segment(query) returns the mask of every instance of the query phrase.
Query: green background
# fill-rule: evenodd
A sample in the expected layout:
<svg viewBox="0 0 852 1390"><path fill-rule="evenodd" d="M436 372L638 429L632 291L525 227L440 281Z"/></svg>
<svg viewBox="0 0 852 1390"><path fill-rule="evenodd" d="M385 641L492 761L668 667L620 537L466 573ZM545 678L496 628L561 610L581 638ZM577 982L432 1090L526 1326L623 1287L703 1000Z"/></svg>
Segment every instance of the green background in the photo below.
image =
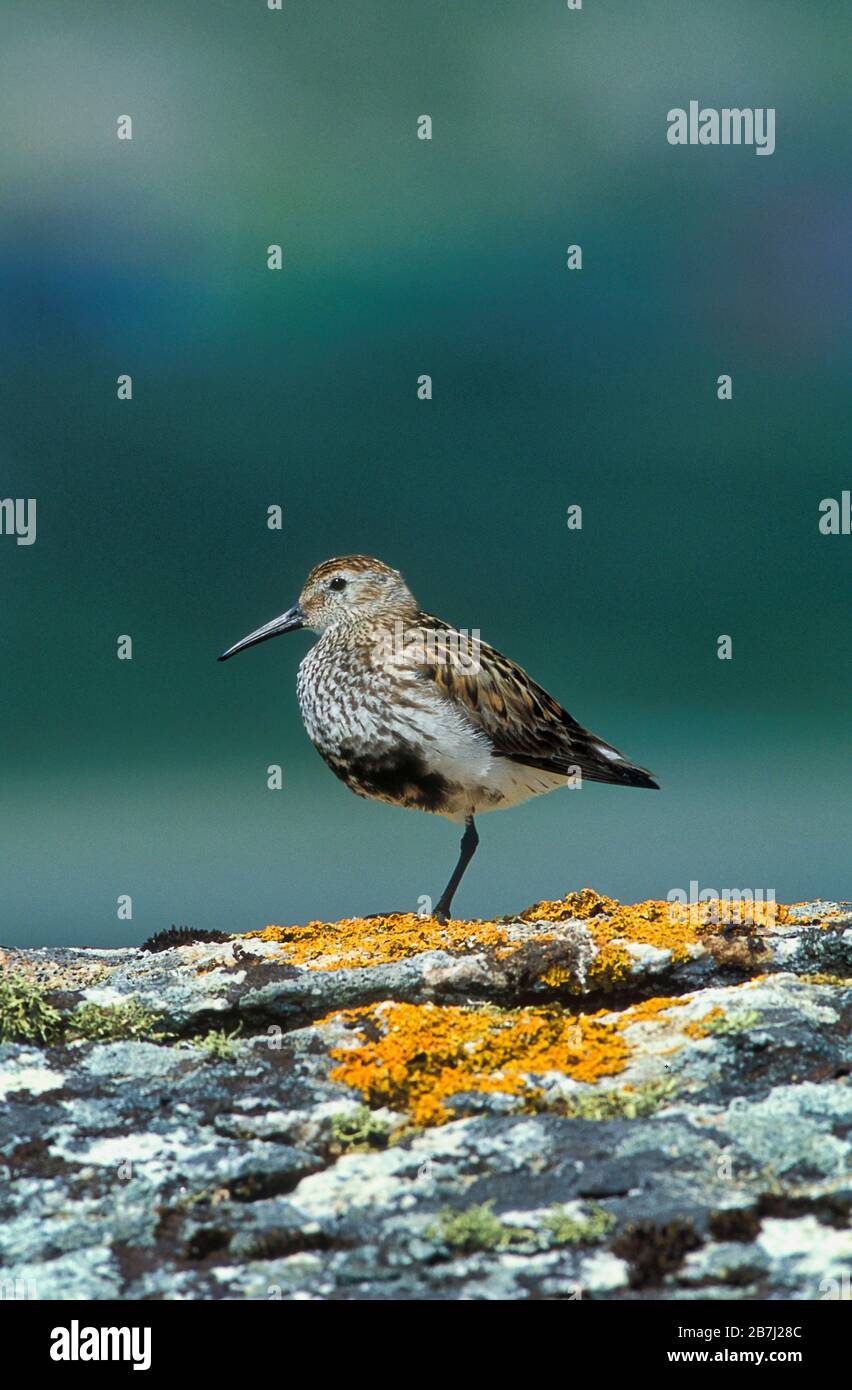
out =
<svg viewBox="0 0 852 1390"><path fill-rule="evenodd" d="M355 799L324 767L301 728L294 687L307 636L294 634L217 666L217 652L294 602L310 566L334 554L368 552L401 569L423 605L511 654L588 726L658 774L660 793L591 785L480 820L481 847L455 903L462 915L492 915L587 884L628 900L699 886L775 889L779 901L848 894L849 537L819 534L818 502L848 487L844 280L845 6L776 0L587 0L581 13L558 1L287 0L280 14L260 0L7 1L0 50L3 496L38 498L38 543L26 548L0 536L2 728L2 942L128 944L172 923L235 929L415 906L446 883L459 835L448 822ZM695 98L707 106L775 106L777 152L668 146L665 113ZM565 247L583 245L583 272L565 270ZM133 375L133 402L116 401L116 376ZM266 269L266 245L284 246L284 271ZM133 895L133 922L117 921L116 897ZM433 375L434 401L417 401L416 378ZM283 531L266 529L266 507L284 506ZM133 636L134 660L116 660L116 637ZM284 766L284 790L266 790L270 763ZM720 372L733 375L733 401L716 400ZM435 121L431 144L414 136L420 113ZM569 504L583 505L583 531L566 530ZM133 116L133 142L115 138L120 114ZM733 661L716 659L720 633L733 635Z"/></svg>

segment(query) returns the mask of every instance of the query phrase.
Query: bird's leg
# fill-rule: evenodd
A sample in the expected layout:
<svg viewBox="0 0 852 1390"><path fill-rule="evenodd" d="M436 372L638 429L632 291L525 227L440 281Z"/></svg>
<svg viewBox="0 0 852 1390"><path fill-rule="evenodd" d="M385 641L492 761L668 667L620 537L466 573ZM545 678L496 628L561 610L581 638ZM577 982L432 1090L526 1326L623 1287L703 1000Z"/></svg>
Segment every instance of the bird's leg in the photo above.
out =
<svg viewBox="0 0 852 1390"><path fill-rule="evenodd" d="M450 919L452 900L467 867L479 843L479 839L472 814L466 818L464 834L461 843L459 859L451 877L434 911L434 916L442 924Z"/></svg>

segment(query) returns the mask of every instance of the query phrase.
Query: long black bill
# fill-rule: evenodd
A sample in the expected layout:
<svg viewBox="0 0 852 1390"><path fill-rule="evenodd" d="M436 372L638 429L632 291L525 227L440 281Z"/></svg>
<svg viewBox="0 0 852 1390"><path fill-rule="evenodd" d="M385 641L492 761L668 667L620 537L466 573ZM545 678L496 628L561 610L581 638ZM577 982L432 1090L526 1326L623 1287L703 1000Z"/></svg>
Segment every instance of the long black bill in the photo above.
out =
<svg viewBox="0 0 852 1390"><path fill-rule="evenodd" d="M275 636L302 628L304 624L304 615L297 604L285 613L246 636L218 657L218 661L225 661L238 652L263 642Z"/></svg>

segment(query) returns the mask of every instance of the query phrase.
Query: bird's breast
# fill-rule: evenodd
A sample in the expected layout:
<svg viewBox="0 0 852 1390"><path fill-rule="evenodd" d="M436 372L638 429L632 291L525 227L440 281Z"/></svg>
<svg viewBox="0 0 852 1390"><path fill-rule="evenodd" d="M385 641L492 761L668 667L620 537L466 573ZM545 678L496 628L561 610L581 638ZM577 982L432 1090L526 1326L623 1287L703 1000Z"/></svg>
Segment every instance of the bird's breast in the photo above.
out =
<svg viewBox="0 0 852 1390"><path fill-rule="evenodd" d="M353 743L371 745L386 736L389 711L393 709L393 693L381 671L374 669L366 655L355 651L342 656L334 652L324 653L319 642L300 664L297 688L301 714L309 738L324 756L336 756Z"/></svg>

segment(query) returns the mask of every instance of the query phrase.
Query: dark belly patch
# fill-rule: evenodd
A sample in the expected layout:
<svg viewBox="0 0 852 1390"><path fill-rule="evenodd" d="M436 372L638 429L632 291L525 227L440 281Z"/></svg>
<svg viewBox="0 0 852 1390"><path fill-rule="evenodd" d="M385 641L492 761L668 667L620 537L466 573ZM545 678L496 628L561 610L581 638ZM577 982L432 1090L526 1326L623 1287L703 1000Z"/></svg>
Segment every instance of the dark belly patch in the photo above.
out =
<svg viewBox="0 0 852 1390"><path fill-rule="evenodd" d="M354 754L350 756L327 758L328 764L338 777L358 794L404 806L415 807L428 811L440 812L448 802L451 786L441 774L429 770L421 754L411 748L400 747L375 755Z"/></svg>

